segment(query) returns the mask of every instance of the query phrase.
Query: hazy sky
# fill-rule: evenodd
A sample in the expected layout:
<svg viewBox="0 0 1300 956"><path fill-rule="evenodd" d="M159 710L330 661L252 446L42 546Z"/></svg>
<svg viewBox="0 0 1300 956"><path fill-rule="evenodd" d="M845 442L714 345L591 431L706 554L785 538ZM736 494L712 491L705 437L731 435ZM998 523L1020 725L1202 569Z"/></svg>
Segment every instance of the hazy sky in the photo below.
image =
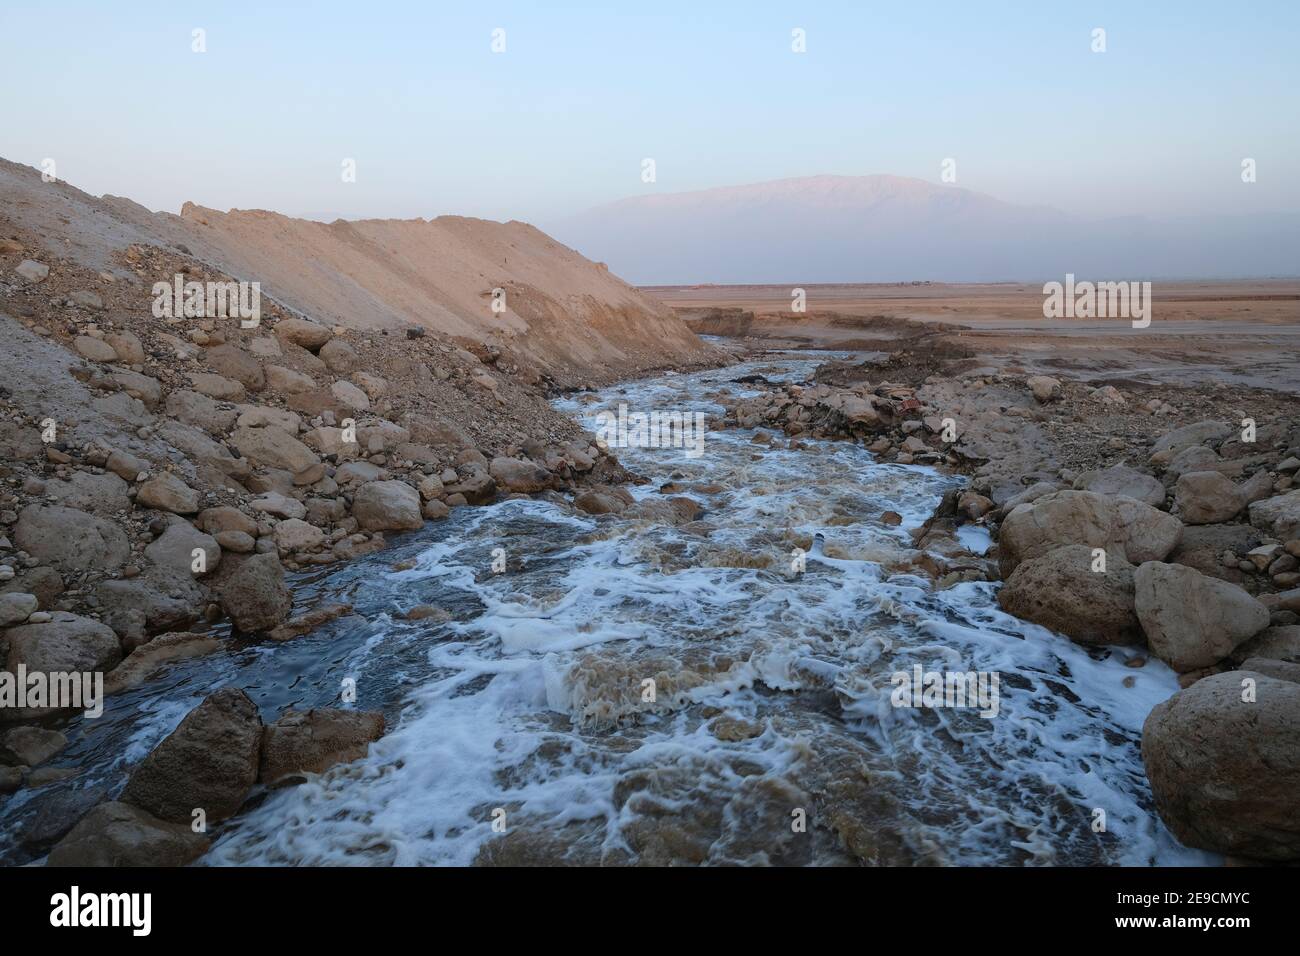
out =
<svg viewBox="0 0 1300 956"><path fill-rule="evenodd" d="M957 185L1090 216L1300 211L1300 2L1269 2L779 3L488 3L100 2L44 3L4 0L0 4L0 156L31 165L54 157L59 176L88 191L129 196L154 209L176 210L187 199L218 208L257 207L321 217L466 215L543 221L602 202L649 191L677 191L820 173L894 173L938 181L943 158L956 159ZM1241 158L1257 160L1258 183L1242 190ZM791 30L806 29L807 53L791 52ZM641 160L656 160L657 183L641 182ZM1106 29L1106 53L1091 52L1093 29ZM193 29L205 29L207 53L191 52ZM357 162L357 182L342 183L341 162ZM495 28L505 29L505 53L490 49Z"/></svg>

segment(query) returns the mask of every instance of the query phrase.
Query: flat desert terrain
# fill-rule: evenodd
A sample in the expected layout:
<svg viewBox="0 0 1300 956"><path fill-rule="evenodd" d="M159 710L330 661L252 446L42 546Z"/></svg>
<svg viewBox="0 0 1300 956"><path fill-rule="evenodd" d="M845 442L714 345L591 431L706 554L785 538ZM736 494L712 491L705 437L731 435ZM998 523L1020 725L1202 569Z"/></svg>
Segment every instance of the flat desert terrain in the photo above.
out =
<svg viewBox="0 0 1300 956"><path fill-rule="evenodd" d="M1132 379L1155 382L1198 382L1214 380L1293 392L1300 381L1300 280L1174 281L1152 283L1152 321L1147 328L1135 329L1127 319L1044 319L1041 284L854 284L805 286L807 313L791 312L792 285L642 287L642 291L676 309L698 332L736 336L749 342L798 347L891 351L902 338L940 334L944 341L964 346L997 367L1012 365L1094 380Z"/></svg>

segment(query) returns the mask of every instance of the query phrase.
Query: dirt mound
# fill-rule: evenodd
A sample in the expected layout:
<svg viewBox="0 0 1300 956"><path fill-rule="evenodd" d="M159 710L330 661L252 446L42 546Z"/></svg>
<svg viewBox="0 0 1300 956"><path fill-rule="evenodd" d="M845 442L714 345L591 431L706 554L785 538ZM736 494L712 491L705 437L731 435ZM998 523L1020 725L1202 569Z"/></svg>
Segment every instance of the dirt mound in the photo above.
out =
<svg viewBox="0 0 1300 956"><path fill-rule="evenodd" d="M708 360L713 353L665 306L531 226L520 222L500 223L454 216L433 219L314 222L260 210L220 212L187 202L179 216L152 212L129 200L108 196L97 199L65 183L44 183L35 169L0 160L0 231L36 242L35 259L57 256L76 265L127 277L119 257L132 243L179 251L237 280L260 283L263 296L325 324L359 330L422 327L430 332L512 349L562 385L609 379L663 366ZM145 282L172 280L172 275L149 276Z"/></svg>

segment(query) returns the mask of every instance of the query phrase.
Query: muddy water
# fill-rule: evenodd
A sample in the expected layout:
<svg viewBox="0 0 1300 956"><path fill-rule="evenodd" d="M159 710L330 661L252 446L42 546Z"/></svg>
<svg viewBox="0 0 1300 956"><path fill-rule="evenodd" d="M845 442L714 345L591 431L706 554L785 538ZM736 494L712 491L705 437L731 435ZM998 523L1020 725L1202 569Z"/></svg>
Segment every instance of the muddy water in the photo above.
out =
<svg viewBox="0 0 1300 956"><path fill-rule="evenodd" d="M305 594L350 600L357 613L287 646L256 645L173 668L161 682L113 701L103 719L73 726L74 745L62 761L82 770L70 787L120 788L126 767L159 741L202 696L223 683L245 687L271 720L286 706L337 705L345 678L356 680L358 707L385 711L391 729L365 759L290 790L254 795L254 806L217 833L207 864L489 864L493 863L674 864L1165 864L1202 862L1172 840L1152 811L1138 752L1141 722L1152 706L1176 690L1174 674L1159 664L1125 667L1128 650L1089 651L1000 613L989 584L966 584L936 592L912 568L908 529L921 523L954 480L924 468L880 463L858 445L814 442L797 451L761 448L747 431L710 432L699 458L679 449L620 449L621 460L651 480L633 493L654 499L668 482L703 506L702 522L683 527L578 513L558 503L524 499L462 510L364 561L302 582ZM600 394L598 404L558 403L591 425L600 409L717 411L715 391L758 365L629 384ZM902 709L891 705L891 675L920 665L927 671L989 672L1000 676L996 717L967 708ZM805 353L762 366L770 378L804 379L820 359ZM28 795L0 810L0 832L12 834L30 808ZM401 613L415 604L437 604L448 619L402 620ZM904 516L901 528L878 522L885 509ZM795 548L811 549L800 572L791 565ZM976 531L962 537L976 551L988 544ZM11 840L0 851L21 859Z"/></svg>

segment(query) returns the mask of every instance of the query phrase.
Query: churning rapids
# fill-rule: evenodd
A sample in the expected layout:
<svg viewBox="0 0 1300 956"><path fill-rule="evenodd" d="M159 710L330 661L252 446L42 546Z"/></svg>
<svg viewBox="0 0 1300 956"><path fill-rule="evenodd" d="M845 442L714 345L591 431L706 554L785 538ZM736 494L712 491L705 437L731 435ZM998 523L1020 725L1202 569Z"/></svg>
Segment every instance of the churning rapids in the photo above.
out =
<svg viewBox="0 0 1300 956"><path fill-rule="evenodd" d="M618 449L621 461L650 480L632 493L651 498L669 481L700 503L708 529L584 514L549 500L510 500L482 508L463 508L359 562L298 578L299 601L346 599L356 612L288 645L240 644L230 653L180 663L143 688L109 700L104 717L74 722L61 764L80 768L72 786L118 792L128 770L218 685L242 686L273 721L285 707L338 706L345 677L356 679L358 708L384 710L390 730L366 758L289 789L255 793L251 807L218 829L204 863L400 865L493 863L668 864L1189 864L1208 859L1175 843L1154 814L1139 755L1140 726L1151 707L1177 690L1174 673L1153 659L1140 669L1124 666L1133 649L1089 650L1000 612L989 583L965 583L940 591L909 569L910 535L957 480L928 468L881 463L852 443L807 441L803 450L760 449L749 430L710 431L700 458L679 449ZM707 396L759 367L776 379L765 363L643 381L605 390L594 405L566 399L556 405L592 426L601 409L720 411ZM974 709L902 709L891 706L891 673L924 669L1000 674L999 713L987 720ZM776 361L786 379L803 381L824 357L805 353ZM21 791L0 814L0 832L9 833L33 795ZM403 620L416 604L437 605L449 619ZM816 531L826 541L795 574L791 553L810 548ZM885 509L903 515L901 528L879 523ZM505 549L506 571L492 572L497 548ZM643 701L644 680L655 681L655 702ZM11 837L0 837L0 854L13 859Z"/></svg>

